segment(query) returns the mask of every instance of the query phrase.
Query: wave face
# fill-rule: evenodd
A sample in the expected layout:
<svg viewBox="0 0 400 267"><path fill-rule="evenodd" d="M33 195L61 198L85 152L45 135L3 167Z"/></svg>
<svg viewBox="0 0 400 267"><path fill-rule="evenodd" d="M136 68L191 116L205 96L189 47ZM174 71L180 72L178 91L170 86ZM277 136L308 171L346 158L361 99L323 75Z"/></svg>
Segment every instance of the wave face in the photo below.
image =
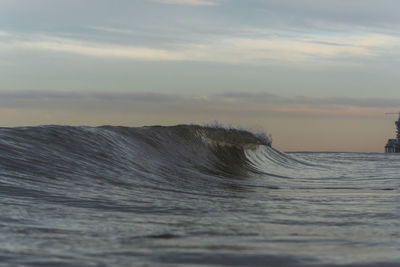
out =
<svg viewBox="0 0 400 267"><path fill-rule="evenodd" d="M397 249L400 234L398 204L399 185L396 167L400 167L396 155L345 153L306 153L286 154L272 148L269 138L242 130L192 125L180 125L168 127L157 126L134 128L106 126L98 127L41 126L37 127L0 128L0 233L4 247L0 249L0 259L8 265L32 266L45 264L69 266L165 264L186 265L191 264L265 266L265 265L306 266L310 264L338 264L393 263L400 260ZM351 248L352 254L346 255L346 248Z"/></svg>

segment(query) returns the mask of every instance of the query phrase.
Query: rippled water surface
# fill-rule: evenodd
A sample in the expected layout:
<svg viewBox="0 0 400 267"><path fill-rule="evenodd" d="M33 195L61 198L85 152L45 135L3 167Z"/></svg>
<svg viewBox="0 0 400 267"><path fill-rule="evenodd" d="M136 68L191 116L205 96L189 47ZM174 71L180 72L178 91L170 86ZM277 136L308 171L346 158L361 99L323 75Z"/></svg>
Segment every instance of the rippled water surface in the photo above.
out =
<svg viewBox="0 0 400 267"><path fill-rule="evenodd" d="M182 266L216 265L241 266L400 266L400 154L328 153L283 153L269 147L269 138L242 131L206 127L181 125L173 127L149 127L135 128L113 127L72 127L52 126L17 128L0 128L0 263L11 266L157 266L161 265Z"/></svg>

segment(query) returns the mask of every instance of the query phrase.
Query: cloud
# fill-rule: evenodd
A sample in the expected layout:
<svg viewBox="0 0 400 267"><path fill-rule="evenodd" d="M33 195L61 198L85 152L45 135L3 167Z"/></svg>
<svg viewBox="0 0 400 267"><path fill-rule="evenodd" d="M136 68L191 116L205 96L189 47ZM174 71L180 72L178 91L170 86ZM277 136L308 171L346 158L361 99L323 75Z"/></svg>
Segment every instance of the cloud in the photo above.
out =
<svg viewBox="0 0 400 267"><path fill-rule="evenodd" d="M93 92L55 91L29 91L22 90L18 91L0 91L0 102L4 105L8 103L28 102L35 103L46 102L69 101L73 102L77 101L89 103L93 101L101 101L108 102L106 101L129 102L162 102L179 101L183 99L183 98L176 95L159 93L145 92L115 92L111 93L107 92Z"/></svg>
<svg viewBox="0 0 400 267"><path fill-rule="evenodd" d="M211 6L218 5L218 3L213 1L201 0L154 0L152 1L168 4L180 4L185 5L202 6Z"/></svg>
<svg viewBox="0 0 400 267"><path fill-rule="evenodd" d="M69 53L93 57L103 57L142 60L155 61L192 61L243 64L269 64L279 62L327 62L339 59L344 63L354 60L371 58L388 55L398 55L400 46L400 37L385 35L372 34L354 35L346 38L342 36L317 37L313 36L300 37L292 36L273 36L261 38L223 37L206 42L176 44L160 48L147 46L122 45L118 44L83 41L73 39L48 36L32 35L23 38L5 33L2 42L0 39L0 50L36 50L47 52Z"/></svg>
<svg viewBox="0 0 400 267"><path fill-rule="evenodd" d="M107 103L117 106L120 104L157 104L177 104L206 106L211 105L222 107L244 107L250 110L254 107L271 107L289 110L293 110L300 107L304 110L314 108L330 110L344 108L368 108L389 110L398 108L399 99L395 98L366 98L362 97L358 98L342 97L312 97L300 96L286 97L263 92L258 93L238 92L228 92L216 94L202 95L193 95L140 92L87 92L65 91L0 91L0 105L12 107L21 104L41 107L45 104L49 104L57 106L61 102L67 102L72 105L76 103L86 104Z"/></svg>
<svg viewBox="0 0 400 267"><path fill-rule="evenodd" d="M47 38L42 40L11 41L11 42L0 44L0 48L3 47L13 48L24 50L38 50L50 52L59 52L76 54L95 57L103 57L120 58L156 61L185 60L184 56L180 52L169 51L161 49L143 47L129 46L124 46L112 44L103 44L87 42L83 42L69 39L51 38Z"/></svg>
<svg viewBox="0 0 400 267"><path fill-rule="evenodd" d="M263 10L274 10L271 13L269 21L273 24L279 27L279 24L300 29L310 30L310 28L324 30L333 29L344 30L359 28L369 28L374 31L378 29L383 30L388 30L392 31L399 28L400 22L397 11L400 6L399 0L382 0L378 2L374 0L329 1L311 0L258 0L257 3L260 3L259 8Z"/></svg>
<svg viewBox="0 0 400 267"><path fill-rule="evenodd" d="M386 109L389 108L396 109L400 100L396 98L382 98L377 97L373 98L359 97L361 98L341 97L317 97L299 96L285 97L274 94L266 93L228 92L215 95L215 96L220 102L240 105L245 104L264 104L269 105L271 104L285 106L297 106L302 105L312 107L354 107L358 108L362 107L369 108L382 108Z"/></svg>
<svg viewBox="0 0 400 267"><path fill-rule="evenodd" d="M0 29L0 37L6 37L10 36L10 34L4 31L1 31Z"/></svg>

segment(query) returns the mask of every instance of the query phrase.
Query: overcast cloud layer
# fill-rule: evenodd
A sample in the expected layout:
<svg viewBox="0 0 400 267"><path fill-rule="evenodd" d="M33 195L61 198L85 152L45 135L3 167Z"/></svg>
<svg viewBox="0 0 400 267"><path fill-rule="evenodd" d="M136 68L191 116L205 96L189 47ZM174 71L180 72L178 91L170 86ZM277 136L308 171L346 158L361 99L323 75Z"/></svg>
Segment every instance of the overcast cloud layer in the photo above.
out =
<svg viewBox="0 0 400 267"><path fill-rule="evenodd" d="M116 2L107 0L67 1L37 0L2 0L0 4L0 68L3 74L0 90L98 90L178 92L203 90L208 93L219 91L241 91L264 92L326 96L363 95L378 97L382 94L400 96L397 86L400 82L397 72L400 50L400 15L400 2L393 0L361 0L339 1L301 0L254 0L248 1L226 0L123 0ZM137 80L130 80L131 75L121 76L121 69L139 69ZM204 85L204 75L209 76L207 71L215 73L213 83ZM43 74L50 74L57 68L57 84ZM143 63L153 64L151 70L142 70ZM97 83L91 78L97 73L103 74ZM106 79L111 86L105 87L102 79ZM79 82L71 81L75 76L79 76Z"/></svg>

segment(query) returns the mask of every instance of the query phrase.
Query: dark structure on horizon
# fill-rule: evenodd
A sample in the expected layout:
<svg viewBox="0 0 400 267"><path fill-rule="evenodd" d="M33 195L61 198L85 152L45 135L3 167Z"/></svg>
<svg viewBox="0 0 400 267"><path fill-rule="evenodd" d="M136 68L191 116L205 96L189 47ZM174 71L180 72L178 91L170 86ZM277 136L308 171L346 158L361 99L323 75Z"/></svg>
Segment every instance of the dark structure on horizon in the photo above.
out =
<svg viewBox="0 0 400 267"><path fill-rule="evenodd" d="M388 114L399 114L399 118L398 119L395 123L397 129L396 134L396 139L388 139L388 141L386 145L385 146L385 152L388 153L400 153L400 112L398 113L385 113Z"/></svg>

